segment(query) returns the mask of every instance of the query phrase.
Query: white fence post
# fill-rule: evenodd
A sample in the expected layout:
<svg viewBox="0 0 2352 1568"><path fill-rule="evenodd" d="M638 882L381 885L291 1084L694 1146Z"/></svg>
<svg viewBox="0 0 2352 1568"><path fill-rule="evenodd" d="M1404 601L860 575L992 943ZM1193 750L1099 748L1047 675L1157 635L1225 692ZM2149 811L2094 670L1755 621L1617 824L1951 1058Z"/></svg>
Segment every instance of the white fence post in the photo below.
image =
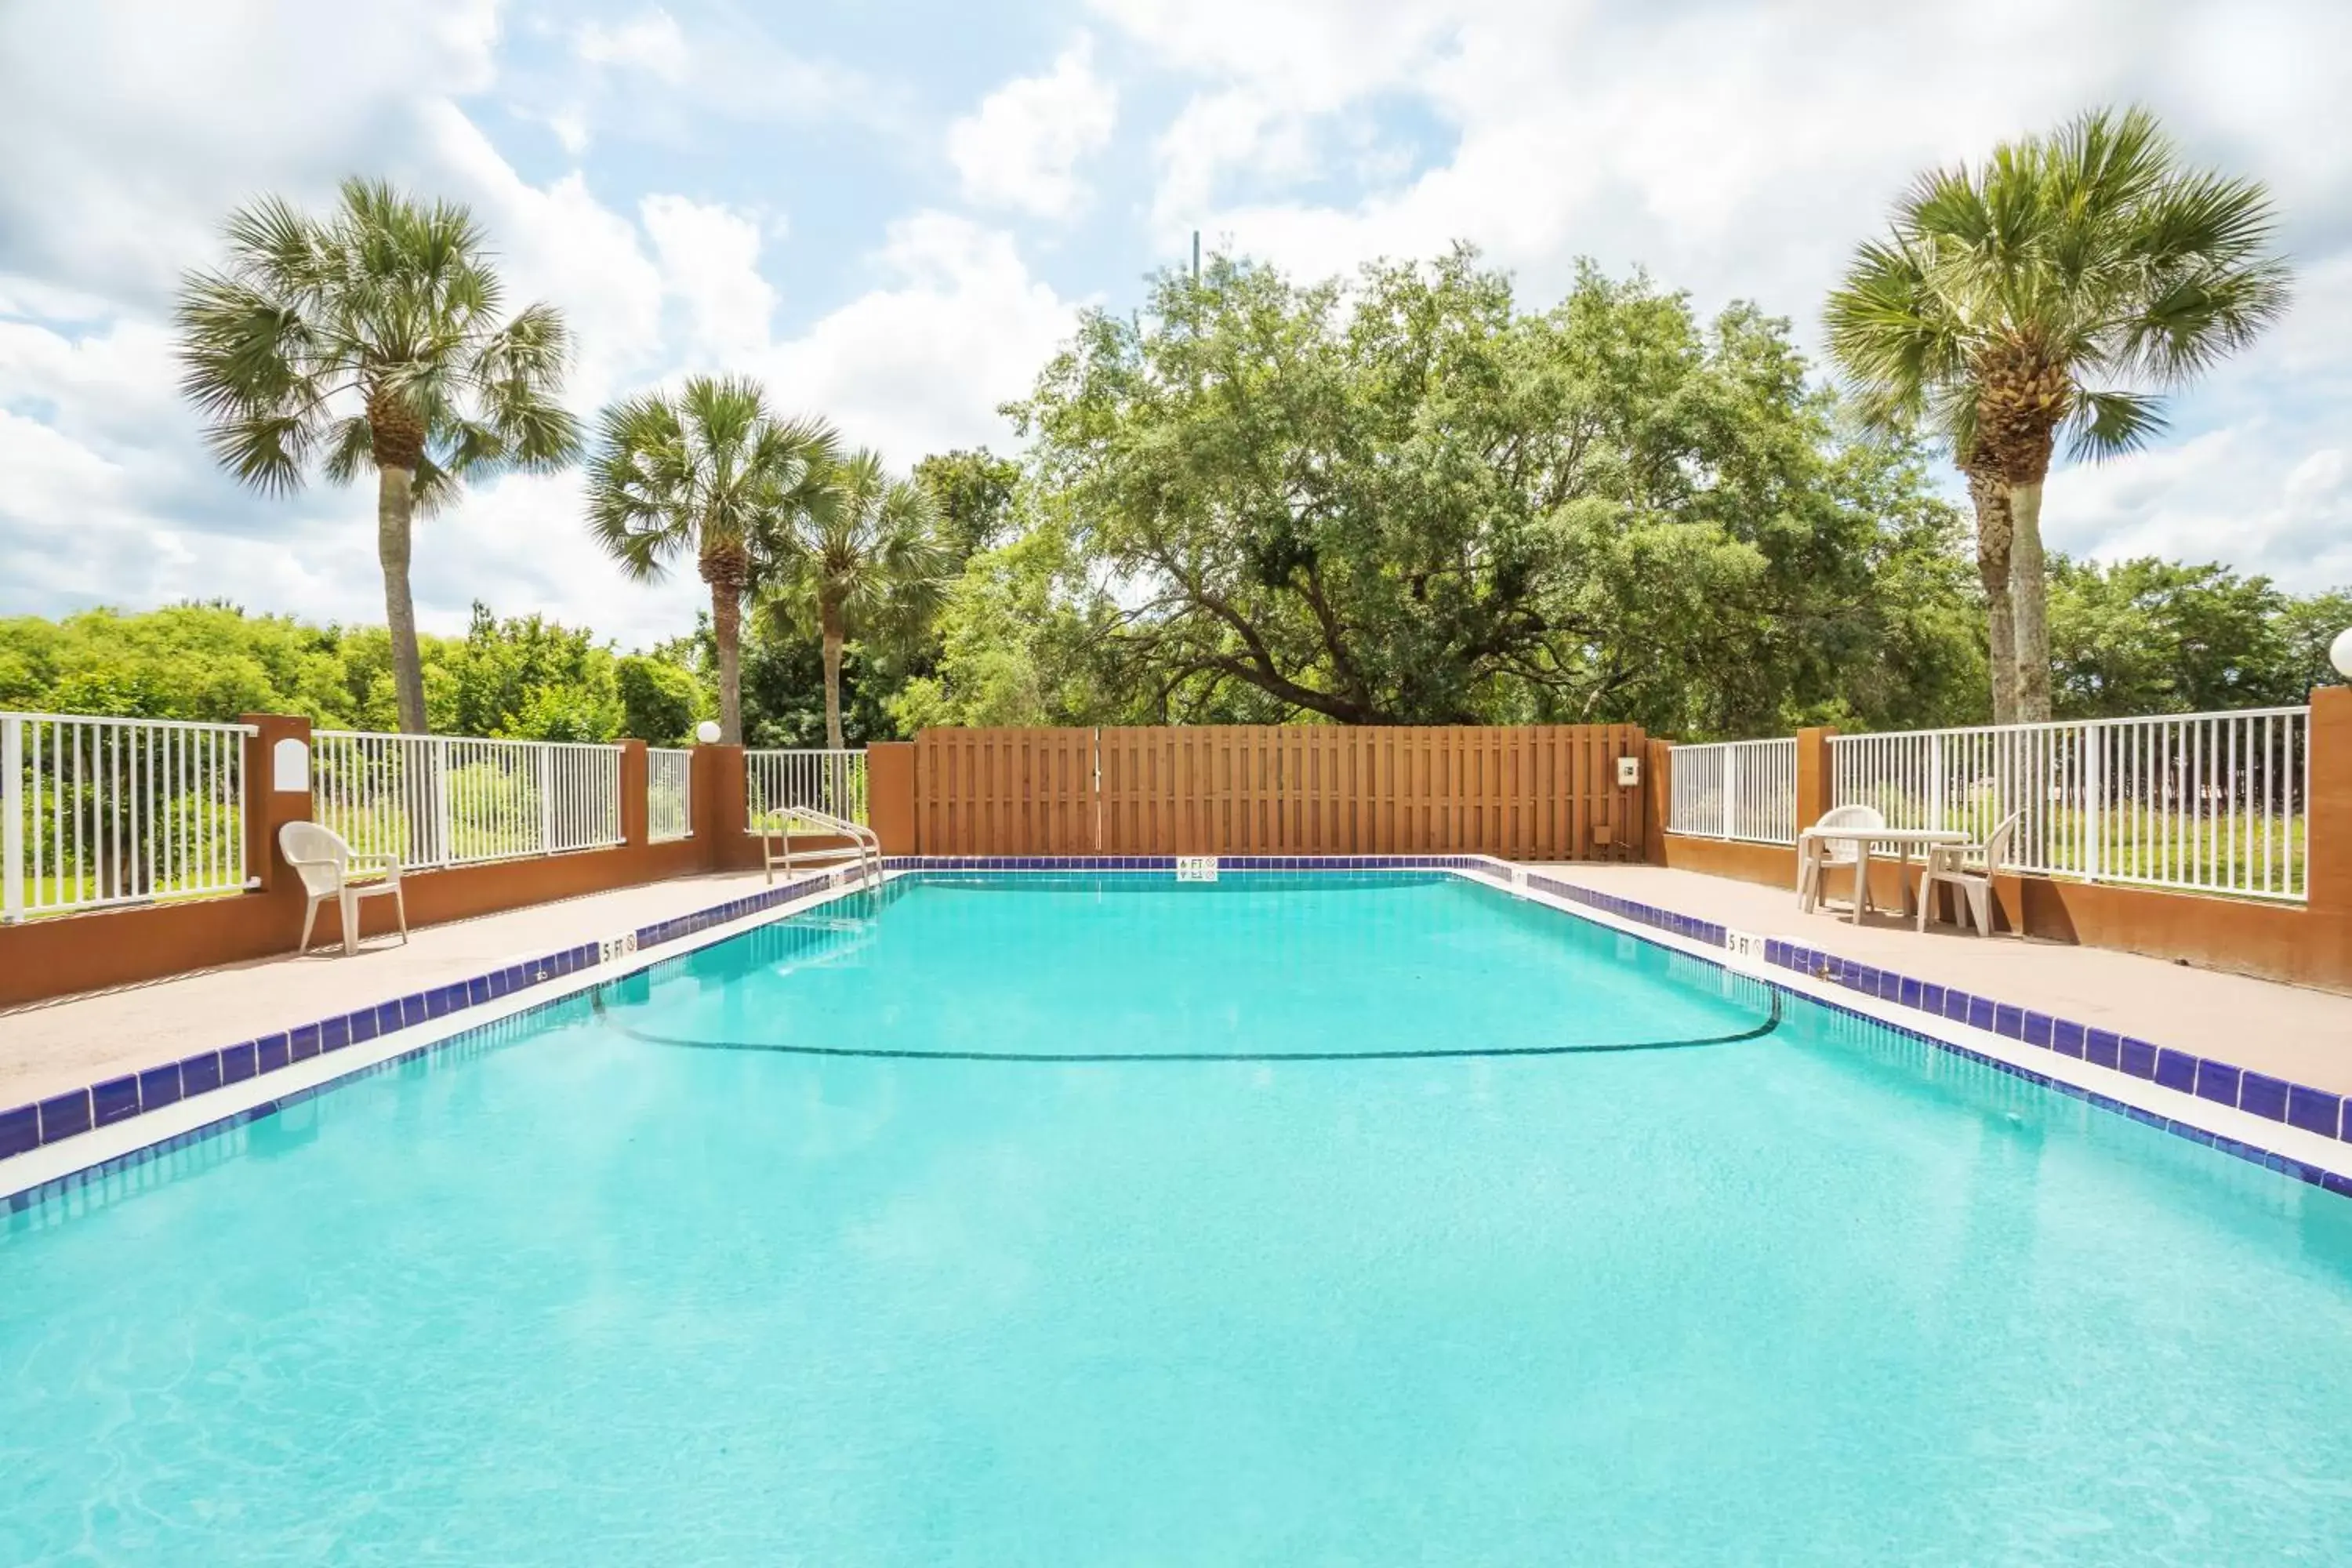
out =
<svg viewBox="0 0 2352 1568"><path fill-rule="evenodd" d="M1737 812L1739 781L1739 752L1736 747L1727 749L1724 754L1725 764L1724 773L1723 805L1724 823L1723 837L1727 839L1738 837Z"/></svg>
<svg viewBox="0 0 2352 1568"><path fill-rule="evenodd" d="M556 840L556 812L555 808L553 755L550 750L542 746L536 751L540 828L538 852L543 855L552 852Z"/></svg>
<svg viewBox="0 0 2352 1568"><path fill-rule="evenodd" d="M433 778L431 782L435 841L429 856L424 858L424 864L437 865L448 862L454 856L451 802L449 796L449 747L446 739L436 739L431 744Z"/></svg>
<svg viewBox="0 0 2352 1568"><path fill-rule="evenodd" d="M2095 724L2086 726L2083 732L2084 753L2081 778L2083 792L2084 874L2086 881L2099 881L2102 872L2104 767L2104 728Z"/></svg>
<svg viewBox="0 0 2352 1568"><path fill-rule="evenodd" d="M25 819L22 718L13 715L0 719L0 918L11 923L22 919L24 910L24 840Z"/></svg>
<svg viewBox="0 0 2352 1568"><path fill-rule="evenodd" d="M1927 826L1939 830L1945 826L1946 806L1946 795L1948 788L1948 777L1944 762L1944 737L1936 734L1931 740L1928 755L1929 819Z"/></svg>

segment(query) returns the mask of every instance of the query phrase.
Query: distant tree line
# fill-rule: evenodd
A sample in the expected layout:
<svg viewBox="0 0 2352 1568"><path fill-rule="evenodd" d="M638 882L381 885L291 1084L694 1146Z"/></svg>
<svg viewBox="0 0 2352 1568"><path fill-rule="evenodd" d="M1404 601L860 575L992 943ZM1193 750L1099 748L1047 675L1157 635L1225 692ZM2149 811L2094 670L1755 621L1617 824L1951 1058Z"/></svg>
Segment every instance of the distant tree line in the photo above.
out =
<svg viewBox="0 0 2352 1568"><path fill-rule="evenodd" d="M398 721L384 628L325 626L205 603L135 614L97 609L60 619L0 618L0 709L222 721L248 711L297 712L323 727L386 730ZM2110 717L2301 703L2329 673L2327 642L2352 620L2352 593L2290 595L2263 576L2145 558L2105 565L2052 558L2053 701L2059 718ZM1157 720L1157 689L1124 685L1113 616L1094 622L1059 597L1066 554L1050 532L999 536L1013 513L1009 495L992 504L1000 542L974 552L928 637L903 646L851 642L845 652L843 720L851 742L905 737L925 723L1036 724ZM678 745L717 708L715 650L707 616L694 632L634 654L533 615L502 619L478 605L466 637L421 638L428 714L438 732L578 742L632 737ZM746 741L755 746L816 746L826 738L820 651L799 636L772 636L756 622L748 629L741 667ZM1958 558L1906 581L1939 584L1940 603L1911 610L1948 644L1937 658L1960 673L1981 668L1980 605ZM1958 689L1945 710L1889 715L1883 728L1988 719L1974 695ZM1762 734L1821 718L1861 729L1872 717L1835 703L1747 728ZM982 452L937 459L930 474L1013 471ZM1686 727L1672 731L1701 739L1717 731Z"/></svg>

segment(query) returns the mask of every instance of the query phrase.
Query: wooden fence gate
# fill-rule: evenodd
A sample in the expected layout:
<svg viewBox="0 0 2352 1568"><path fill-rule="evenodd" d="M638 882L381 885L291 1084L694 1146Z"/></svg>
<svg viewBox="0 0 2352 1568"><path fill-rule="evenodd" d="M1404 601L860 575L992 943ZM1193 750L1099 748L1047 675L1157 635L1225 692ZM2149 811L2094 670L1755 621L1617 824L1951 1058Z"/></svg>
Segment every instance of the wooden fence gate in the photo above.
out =
<svg viewBox="0 0 2352 1568"><path fill-rule="evenodd" d="M916 784L919 849L923 855L1391 854L1480 853L1529 861L1639 858L1647 781L1620 785L1619 759L1643 756L1646 738L1637 726L1423 727L1197 727L925 731L918 737Z"/></svg>

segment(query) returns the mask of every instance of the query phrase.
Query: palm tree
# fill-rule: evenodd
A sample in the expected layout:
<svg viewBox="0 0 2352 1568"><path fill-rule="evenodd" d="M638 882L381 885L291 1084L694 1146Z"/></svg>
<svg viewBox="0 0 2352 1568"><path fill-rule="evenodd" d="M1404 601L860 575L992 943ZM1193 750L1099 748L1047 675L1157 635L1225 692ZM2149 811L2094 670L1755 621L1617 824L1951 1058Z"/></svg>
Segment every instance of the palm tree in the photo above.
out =
<svg viewBox="0 0 2352 1568"><path fill-rule="evenodd" d="M952 551L940 539L935 506L921 484L889 476L877 452L862 450L835 466L817 504L778 510L763 545L774 575L770 612L779 622L815 627L822 641L827 743L835 751L845 747L840 693L842 654L848 635L908 633L926 622L943 598L955 562Z"/></svg>
<svg viewBox="0 0 2352 1568"><path fill-rule="evenodd" d="M691 552L709 591L719 664L721 740L740 744L740 616L756 575L755 550L781 513L803 511L822 502L836 451L836 437L821 420L778 420L757 383L739 377L699 376L688 379L675 398L655 391L622 400L604 410L590 469L589 520L593 533L635 579L656 580L672 559Z"/></svg>
<svg viewBox="0 0 2352 1568"><path fill-rule="evenodd" d="M2288 269L2271 251L2273 214L2261 184L2187 167L2151 114L2137 110L2084 113L2053 134L2000 145L1981 167L1937 170L1919 177L1895 211L1889 240L1864 244L1828 307L1830 347L1859 391L1866 415L1888 422L1927 419L1948 441L1978 500L1980 563L1994 616L1994 702L2025 722L2048 719L2050 680L2041 518L2042 489L2059 437L2075 458L2103 458L2137 448L2165 427L2159 398L2252 340L2287 304ZM2005 597L2014 613L2013 658L2003 658L1998 620ZM2006 584L1993 582L2006 552Z"/></svg>
<svg viewBox="0 0 2352 1568"><path fill-rule="evenodd" d="M545 472L572 461L580 443L576 421L556 400L570 350L560 314L543 303L501 317L501 286L467 208L445 201L421 205L386 183L352 178L341 184L340 208L321 220L275 196L235 211L225 227L230 253L226 269L186 274L176 310L184 392L206 416L206 444L236 479L269 495L298 489L314 458L329 480L349 484L373 467L377 476L378 535L400 724L413 733L427 727L410 578L415 516L448 503L465 479L509 467Z"/></svg>

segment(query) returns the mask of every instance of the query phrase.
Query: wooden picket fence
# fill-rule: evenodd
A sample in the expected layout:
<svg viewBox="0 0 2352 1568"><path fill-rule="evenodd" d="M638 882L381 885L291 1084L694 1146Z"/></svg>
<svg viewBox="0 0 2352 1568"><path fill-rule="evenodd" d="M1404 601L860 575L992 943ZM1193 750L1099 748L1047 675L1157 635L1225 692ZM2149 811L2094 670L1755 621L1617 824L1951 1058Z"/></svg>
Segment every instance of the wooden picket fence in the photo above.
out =
<svg viewBox="0 0 2352 1568"><path fill-rule="evenodd" d="M1428 727L1200 727L924 731L917 739L917 819L920 852L929 855L1389 854L1481 853L1532 861L1640 858L1645 783L1619 784L1619 759L1643 755L1646 736L1636 726Z"/></svg>

